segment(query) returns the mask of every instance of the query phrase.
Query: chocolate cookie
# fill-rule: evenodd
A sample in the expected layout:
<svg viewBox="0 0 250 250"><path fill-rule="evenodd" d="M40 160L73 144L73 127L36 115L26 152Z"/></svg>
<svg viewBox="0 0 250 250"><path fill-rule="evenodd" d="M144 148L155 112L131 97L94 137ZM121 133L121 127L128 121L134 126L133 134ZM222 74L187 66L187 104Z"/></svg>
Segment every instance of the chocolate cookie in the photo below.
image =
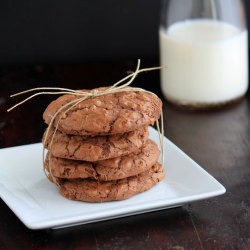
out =
<svg viewBox="0 0 250 250"><path fill-rule="evenodd" d="M160 152L155 142L148 140L146 144L136 153L132 153L128 155L110 159L101 161L98 161L94 163L83 161L79 161L71 160L50 156L50 164L48 161L49 158L47 157L45 164L46 169L55 177L71 179L74 178L88 178L97 179L101 181L105 181L122 179L131 176L136 175L149 169L156 163L159 156Z"/></svg>
<svg viewBox="0 0 250 250"><path fill-rule="evenodd" d="M127 132L139 129L139 128L150 124L153 125L159 118L161 113L162 103L158 97L150 93L138 91L126 92L121 92L93 97L83 101L76 106L66 112L65 112L70 106L65 107L57 116L54 122L54 125L58 123L58 129L66 134L79 135L98 135L115 134ZM49 124L54 114L64 105L79 98L79 96L73 95L64 95L49 104L44 113L43 116L45 123Z"/></svg>
<svg viewBox="0 0 250 250"><path fill-rule="evenodd" d="M66 181L61 183L60 188L60 193L67 198L73 200L85 201L90 202L104 202L111 201L124 200L137 194L149 189L159 182L164 178L165 174L160 164L156 163L153 167L146 171L138 175L126 178L116 181L106 181L102 182L94 180L86 179L82 180Z"/></svg>
<svg viewBox="0 0 250 250"><path fill-rule="evenodd" d="M82 136L68 135L57 130L54 136L53 135L54 131L53 128L49 130L47 141L45 142L43 137L43 145L50 150L51 154L57 157L62 158L77 160L92 161L97 161L112 158L118 157L122 155L126 155L136 151L143 146L146 142L148 138L148 127L143 127L137 130L121 134L110 135L102 136L96 136L92 137L88 136ZM52 146L49 146L53 136Z"/></svg>

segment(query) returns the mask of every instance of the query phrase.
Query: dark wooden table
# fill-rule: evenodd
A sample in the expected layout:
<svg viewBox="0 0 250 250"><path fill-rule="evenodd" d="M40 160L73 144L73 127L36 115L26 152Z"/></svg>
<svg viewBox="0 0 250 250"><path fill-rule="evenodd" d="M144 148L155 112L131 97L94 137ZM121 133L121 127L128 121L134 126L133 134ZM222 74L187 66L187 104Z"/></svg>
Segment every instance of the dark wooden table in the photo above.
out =
<svg viewBox="0 0 250 250"><path fill-rule="evenodd" d="M0 249L127 249L250 249L250 98L249 93L241 102L223 110L196 112L190 112L179 110L164 101L165 135L225 186L227 190L225 195L186 204L181 207L117 219L58 230L28 230L0 198ZM45 127L42 118L43 109L55 97L47 96L38 97L7 114L6 110L21 99L19 98L10 99L9 95L16 92L34 87L47 86L77 88L90 88L112 84L124 76L126 70L133 70L135 66L135 61L77 65L44 65L0 67L0 148L28 144L40 141ZM153 91L161 96L159 84L159 72L151 72L140 75L133 84ZM142 63L143 67L153 66L157 63L148 62Z"/></svg>

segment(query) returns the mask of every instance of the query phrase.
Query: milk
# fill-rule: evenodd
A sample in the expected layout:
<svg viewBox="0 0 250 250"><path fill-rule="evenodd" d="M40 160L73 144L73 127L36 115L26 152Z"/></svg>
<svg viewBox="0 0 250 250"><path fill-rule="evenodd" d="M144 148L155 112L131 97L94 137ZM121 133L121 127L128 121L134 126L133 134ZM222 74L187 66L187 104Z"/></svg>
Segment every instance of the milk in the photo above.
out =
<svg viewBox="0 0 250 250"><path fill-rule="evenodd" d="M169 27L167 32L160 28L160 54L161 64L168 67L161 71L161 85L163 93L170 100L207 103L217 103L229 101L245 94L248 86L248 55L247 34L246 30L242 31L232 25L217 21L197 19L193 21L178 22Z"/></svg>

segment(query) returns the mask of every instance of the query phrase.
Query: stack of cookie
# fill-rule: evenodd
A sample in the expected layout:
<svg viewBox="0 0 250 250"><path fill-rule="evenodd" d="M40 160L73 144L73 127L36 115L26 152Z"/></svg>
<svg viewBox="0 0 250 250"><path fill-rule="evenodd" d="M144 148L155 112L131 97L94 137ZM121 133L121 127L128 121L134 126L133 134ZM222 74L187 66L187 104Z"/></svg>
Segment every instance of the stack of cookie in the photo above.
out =
<svg viewBox="0 0 250 250"><path fill-rule="evenodd" d="M151 93L139 91L126 91L96 96L86 99L70 109L68 104L80 97L77 95L66 94L60 97L48 105L43 116L45 123L53 125L48 128L43 140L44 146L48 149L45 167L48 173L50 180L60 185L59 190L62 195L70 199L91 202L99 202L119 200L123 200L149 189L164 178L164 172L161 165L157 162L160 152L155 142L148 138L148 126L154 124L159 118L161 113L162 103L160 99Z"/></svg>

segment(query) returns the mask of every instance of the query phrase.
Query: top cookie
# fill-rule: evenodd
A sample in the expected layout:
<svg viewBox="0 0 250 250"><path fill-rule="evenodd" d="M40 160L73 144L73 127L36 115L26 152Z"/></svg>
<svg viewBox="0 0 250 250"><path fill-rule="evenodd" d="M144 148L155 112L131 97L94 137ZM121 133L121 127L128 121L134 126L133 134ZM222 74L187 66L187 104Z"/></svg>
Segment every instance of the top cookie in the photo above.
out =
<svg viewBox="0 0 250 250"><path fill-rule="evenodd" d="M143 126L151 124L152 125L159 119L162 107L162 101L156 96L147 92L135 91L132 92L128 91L123 92L108 94L90 98L83 101L79 104L66 112L69 106L65 108L59 113L54 121L54 127L58 122L58 129L66 134L79 135L98 135L115 134L127 132L135 130ZM49 104L44 113L43 116L45 123L49 124L54 114L64 105L80 97L79 96L66 94L60 97Z"/></svg>

